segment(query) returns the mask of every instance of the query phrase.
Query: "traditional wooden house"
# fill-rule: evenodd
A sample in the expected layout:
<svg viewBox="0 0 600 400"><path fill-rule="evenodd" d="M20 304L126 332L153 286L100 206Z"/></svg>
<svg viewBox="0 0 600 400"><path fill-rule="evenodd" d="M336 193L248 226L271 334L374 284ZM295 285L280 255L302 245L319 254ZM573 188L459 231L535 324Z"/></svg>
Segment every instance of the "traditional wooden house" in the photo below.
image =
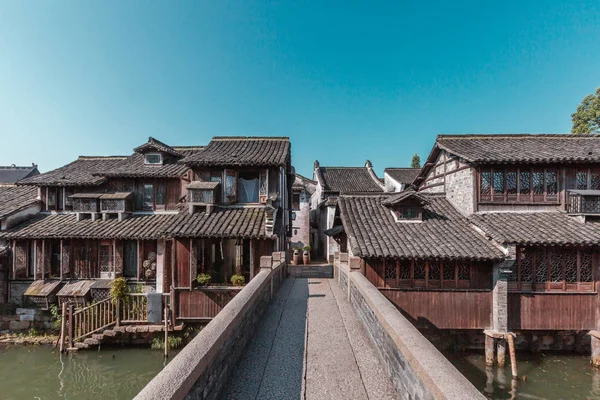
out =
<svg viewBox="0 0 600 400"><path fill-rule="evenodd" d="M135 149L131 156L83 157L61 168L26 179L19 185L40 188L42 211L34 218L3 233L2 237L10 241L12 262L11 301L20 302L22 294L35 281L70 283L125 277L132 284L143 283L148 290L175 295L176 317L181 320L211 318L236 289L231 287L230 280L233 274L243 275L248 282L259 267L259 257L285 248L290 227L291 167L290 144L288 138L250 137L216 137L206 146L187 147L167 145L153 138ZM59 298L88 297L101 285L88 284L64 285L58 294ZM196 288L195 279L200 272L211 275L211 288ZM224 286L222 295L218 293L217 286Z"/></svg>
<svg viewBox="0 0 600 400"><path fill-rule="evenodd" d="M310 225L310 218L311 206L310 201L312 195L315 191L317 183L299 174L295 174L295 178L292 187L292 216L291 214L292 225L291 248L298 247L303 248L310 245L313 240L313 236L316 237L317 233L317 229L312 229Z"/></svg>
<svg viewBox="0 0 600 400"><path fill-rule="evenodd" d="M400 192L408 188L418 176L421 169L419 168L386 168L384 171L384 183L386 192Z"/></svg>
<svg viewBox="0 0 600 400"><path fill-rule="evenodd" d="M383 193L384 185L374 172L371 162L367 160L364 167L322 167L319 162L315 160L313 178L316 183L316 188L311 199L311 223L318 231L317 240L312 243L315 254L332 262L334 252L340 251L340 245L345 241L340 239L340 235L331 235L338 232L329 231L337 224L340 215L336 213L337 200L340 195Z"/></svg>
<svg viewBox="0 0 600 400"><path fill-rule="evenodd" d="M598 304L600 221L600 137L569 135L444 135L438 137L434 147L415 183L419 191L415 193L404 192L390 197L340 198L341 219L348 238L350 256L360 257L367 277L419 326L445 330L485 331L487 355L493 354L494 340L500 340L501 349L509 332L517 333L517 345L551 349L574 349L585 343L586 333L591 332L593 346L600 349L596 331L599 325ZM462 228L447 230L458 222Z"/></svg>

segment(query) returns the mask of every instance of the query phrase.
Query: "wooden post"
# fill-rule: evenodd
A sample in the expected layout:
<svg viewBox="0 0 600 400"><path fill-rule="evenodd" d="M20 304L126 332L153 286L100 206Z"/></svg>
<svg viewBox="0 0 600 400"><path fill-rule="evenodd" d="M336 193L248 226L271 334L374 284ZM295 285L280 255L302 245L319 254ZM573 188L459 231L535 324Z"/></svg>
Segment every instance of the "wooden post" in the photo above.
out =
<svg viewBox="0 0 600 400"><path fill-rule="evenodd" d="M65 329L67 313L67 306L66 302L63 302L62 307L61 325L60 338L60 346L59 348L61 353L64 352L65 333Z"/></svg>
<svg viewBox="0 0 600 400"><path fill-rule="evenodd" d="M168 325L169 309L167 304L165 304L164 311L164 357L168 359Z"/></svg>
<svg viewBox="0 0 600 400"><path fill-rule="evenodd" d="M60 272L59 274L61 282L64 279L63 274L63 239L60 239L60 258L59 263ZM64 203L63 204L64 206Z"/></svg>
<svg viewBox="0 0 600 400"><path fill-rule="evenodd" d="M73 348L73 335L74 331L73 326L73 305L71 302L69 305L69 348Z"/></svg>
<svg viewBox="0 0 600 400"><path fill-rule="evenodd" d="M255 262L255 248L254 250L255 241L252 239L250 239L250 252L249 256L250 264L250 272L249 270L250 281L252 280L254 276Z"/></svg>
<svg viewBox="0 0 600 400"><path fill-rule="evenodd" d="M121 319L120 312L121 307L120 306L120 301L119 297L116 297L116 308L115 312L116 316L116 325L117 327L120 326Z"/></svg>
<svg viewBox="0 0 600 400"><path fill-rule="evenodd" d="M485 353L486 365L491 367L494 363L494 355L495 339L491 336L486 334L485 337Z"/></svg>
<svg viewBox="0 0 600 400"><path fill-rule="evenodd" d="M510 356L512 373L513 379L517 379L518 375L517 366L516 355L515 351L514 338L512 333L508 333L507 335L507 339L509 348L509 352Z"/></svg>
<svg viewBox="0 0 600 400"><path fill-rule="evenodd" d="M504 367L505 365L506 348L507 342L503 339L499 339L497 343L497 362L499 367Z"/></svg>

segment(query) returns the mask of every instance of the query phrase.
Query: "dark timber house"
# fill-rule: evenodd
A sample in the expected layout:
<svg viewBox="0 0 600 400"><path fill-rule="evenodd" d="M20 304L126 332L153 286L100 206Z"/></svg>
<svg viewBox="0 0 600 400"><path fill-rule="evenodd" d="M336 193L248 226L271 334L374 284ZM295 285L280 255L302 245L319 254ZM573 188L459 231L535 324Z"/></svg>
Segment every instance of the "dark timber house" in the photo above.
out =
<svg viewBox="0 0 600 400"><path fill-rule="evenodd" d="M364 194L383 193L384 185L379 179L373 170L371 162L367 160L364 167L322 167L319 162L315 160L313 178L316 183L316 187L311 199L311 223L318 230L317 239L312 245L315 255L322 257L329 261L333 260L333 254L337 251L345 251L345 240L342 232L330 231L334 226L339 225L339 212L335 212L339 195L356 194ZM339 234L334 236L333 232Z"/></svg>
<svg viewBox="0 0 600 400"><path fill-rule="evenodd" d="M535 349L573 349L587 347L591 336L593 355L600 353L597 329L600 324L598 287L600 268L600 136L554 135L443 135L438 137L425 165L412 184L418 191L411 190L392 195L342 196L338 199L341 223L347 236L349 258L355 258L369 280L420 328L462 333L486 338L486 356L493 355L495 340L503 346L509 331L517 334L517 346Z"/></svg>
<svg viewBox="0 0 600 400"><path fill-rule="evenodd" d="M169 145L151 138L128 156L84 157L55 170L25 179L19 183L21 189L34 188L39 191L42 211L33 218L0 234L1 238L8 241L12 262L10 278L10 301L21 303L24 295L41 304L48 304L44 296L57 295L60 300L77 297L77 301L107 295L107 280L123 276L132 284L143 283L148 291L173 294L175 307L173 311L178 321L211 319L239 289L231 287L230 279L233 274L243 275L248 283L260 266L260 257L285 248L290 226L290 205L292 178L290 143L285 137L214 137L207 146L186 147ZM211 274L211 287L196 287L195 279L199 273Z"/></svg>

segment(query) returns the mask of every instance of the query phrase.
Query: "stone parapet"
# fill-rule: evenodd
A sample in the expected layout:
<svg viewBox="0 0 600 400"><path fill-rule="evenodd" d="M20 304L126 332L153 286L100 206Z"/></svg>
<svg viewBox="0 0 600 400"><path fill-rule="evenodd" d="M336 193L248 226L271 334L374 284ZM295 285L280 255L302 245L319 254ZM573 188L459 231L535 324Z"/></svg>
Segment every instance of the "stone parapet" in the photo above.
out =
<svg viewBox="0 0 600 400"><path fill-rule="evenodd" d="M348 291L351 303L375 344L378 354L397 390L406 399L486 399L397 309L359 271L350 269L347 264L336 265L338 281L342 288Z"/></svg>
<svg viewBox="0 0 600 400"><path fill-rule="evenodd" d="M134 398L138 400L163 399L218 399L229 376L248 343L251 339L263 313L269 305L272 293L279 288L285 273L285 255L279 255L280 262L276 264L273 260L279 256L262 256L260 262L261 270L183 350Z"/></svg>

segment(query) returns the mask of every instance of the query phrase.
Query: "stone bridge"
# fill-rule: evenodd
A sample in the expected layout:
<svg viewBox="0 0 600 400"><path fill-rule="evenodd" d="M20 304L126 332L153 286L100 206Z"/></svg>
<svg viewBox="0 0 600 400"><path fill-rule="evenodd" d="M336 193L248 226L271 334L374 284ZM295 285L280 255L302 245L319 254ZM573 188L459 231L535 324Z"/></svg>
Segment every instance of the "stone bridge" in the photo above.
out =
<svg viewBox="0 0 600 400"><path fill-rule="evenodd" d="M261 257L261 272L136 396L137 400L160 399L480 399L485 399L418 330L349 262L344 253L334 261L334 279L286 277L285 253L274 253L272 257Z"/></svg>

